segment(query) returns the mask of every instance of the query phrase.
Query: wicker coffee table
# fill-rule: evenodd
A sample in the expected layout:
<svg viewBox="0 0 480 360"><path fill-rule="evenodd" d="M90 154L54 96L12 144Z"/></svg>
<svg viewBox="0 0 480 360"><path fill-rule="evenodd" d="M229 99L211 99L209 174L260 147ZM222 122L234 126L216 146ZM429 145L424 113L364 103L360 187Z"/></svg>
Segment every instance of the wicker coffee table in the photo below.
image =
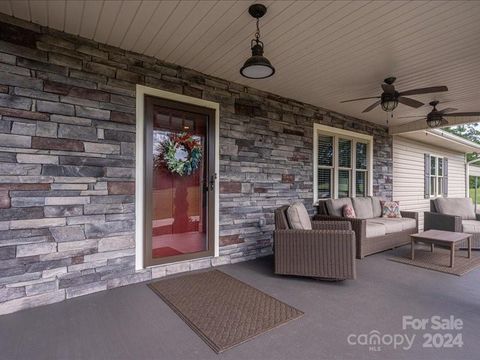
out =
<svg viewBox="0 0 480 360"><path fill-rule="evenodd" d="M438 230L429 230L424 232L416 234L411 234L411 259L414 260L415 254L415 242L422 242L430 244L432 253L434 250L434 246L437 245L446 246L450 248L450 267L454 268L455 246L463 242L468 239L468 258L471 258L471 234Z"/></svg>

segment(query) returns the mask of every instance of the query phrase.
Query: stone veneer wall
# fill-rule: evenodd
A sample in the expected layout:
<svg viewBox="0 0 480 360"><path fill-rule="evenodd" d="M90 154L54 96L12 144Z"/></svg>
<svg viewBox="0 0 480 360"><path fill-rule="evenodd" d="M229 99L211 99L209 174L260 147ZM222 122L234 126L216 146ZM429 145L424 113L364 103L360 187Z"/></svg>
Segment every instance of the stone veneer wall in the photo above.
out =
<svg viewBox="0 0 480 360"><path fill-rule="evenodd" d="M389 198L392 193L392 140L386 128L206 75L141 55L1 16L0 25L0 314L155 278L171 273L250 259L271 252L274 208L298 199L303 200L312 214L312 147L314 122L374 135L374 194ZM135 272L134 265L135 83L220 103L220 257L157 267Z"/></svg>

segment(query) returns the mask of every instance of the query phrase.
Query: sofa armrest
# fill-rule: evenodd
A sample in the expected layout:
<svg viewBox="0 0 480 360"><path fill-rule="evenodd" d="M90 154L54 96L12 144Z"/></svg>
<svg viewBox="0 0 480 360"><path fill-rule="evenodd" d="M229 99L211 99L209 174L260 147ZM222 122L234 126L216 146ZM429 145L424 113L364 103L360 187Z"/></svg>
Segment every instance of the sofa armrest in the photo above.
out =
<svg viewBox="0 0 480 360"><path fill-rule="evenodd" d="M351 223L347 221L323 221L313 220L312 223L312 229L315 230L352 230Z"/></svg>
<svg viewBox="0 0 480 360"><path fill-rule="evenodd" d="M314 215L312 220L315 221L347 221L350 219L346 218L337 216L330 215L316 214L318 215Z"/></svg>
<svg viewBox="0 0 480 360"><path fill-rule="evenodd" d="M419 214L418 212L408 211L401 211L401 216L405 218L410 218L415 219L416 225L416 230L418 233L419 227Z"/></svg>
<svg viewBox="0 0 480 360"><path fill-rule="evenodd" d="M432 229L457 232L462 232L462 218L459 216L449 215L432 212L424 212L424 231Z"/></svg>
<svg viewBox="0 0 480 360"><path fill-rule="evenodd" d="M408 211L401 211L401 216L406 218L410 218L414 219L418 221L418 220L419 215L418 212Z"/></svg>
<svg viewBox="0 0 480 360"><path fill-rule="evenodd" d="M334 221L344 221L342 222L348 221L351 225L353 231L355 232L357 240L366 238L366 219L350 218L326 215L316 215L313 220Z"/></svg>

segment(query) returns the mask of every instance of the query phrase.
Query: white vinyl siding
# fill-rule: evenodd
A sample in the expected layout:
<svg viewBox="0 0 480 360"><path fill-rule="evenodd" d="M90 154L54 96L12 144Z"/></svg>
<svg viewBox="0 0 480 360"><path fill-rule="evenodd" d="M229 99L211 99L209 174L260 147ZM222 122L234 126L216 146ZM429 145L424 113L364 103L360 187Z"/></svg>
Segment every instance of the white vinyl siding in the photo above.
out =
<svg viewBox="0 0 480 360"><path fill-rule="evenodd" d="M448 197L465 197L465 162L463 153L457 152L412 140L399 136L394 136L393 145L393 200L399 201L401 210L411 211L415 211L419 212L419 227L423 230L423 211L430 211L430 199L425 199L424 192L424 154L430 154L436 156L448 158Z"/></svg>

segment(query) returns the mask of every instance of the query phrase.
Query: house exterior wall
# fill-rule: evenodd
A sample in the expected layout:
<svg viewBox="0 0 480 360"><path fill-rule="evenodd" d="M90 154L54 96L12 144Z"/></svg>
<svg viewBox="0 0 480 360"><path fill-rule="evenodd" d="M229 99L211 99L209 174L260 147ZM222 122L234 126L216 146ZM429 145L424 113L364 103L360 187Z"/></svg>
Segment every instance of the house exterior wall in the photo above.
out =
<svg viewBox="0 0 480 360"><path fill-rule="evenodd" d="M374 194L386 198L392 197L392 139L384 127L216 78L140 55L2 16L0 24L0 314L163 276L167 274L246 260L271 253L274 208L301 199L313 215L312 148L314 122L374 135ZM220 103L220 257L161 266L135 271L135 195L135 84L148 86Z"/></svg>
<svg viewBox="0 0 480 360"><path fill-rule="evenodd" d="M419 211L419 228L423 231L424 211L430 211L430 199L424 199L424 153L441 156L448 158L448 197L465 197L465 162L463 153L453 151L412 140L399 136L395 136L393 140L393 199L400 202L400 206L401 210Z"/></svg>

